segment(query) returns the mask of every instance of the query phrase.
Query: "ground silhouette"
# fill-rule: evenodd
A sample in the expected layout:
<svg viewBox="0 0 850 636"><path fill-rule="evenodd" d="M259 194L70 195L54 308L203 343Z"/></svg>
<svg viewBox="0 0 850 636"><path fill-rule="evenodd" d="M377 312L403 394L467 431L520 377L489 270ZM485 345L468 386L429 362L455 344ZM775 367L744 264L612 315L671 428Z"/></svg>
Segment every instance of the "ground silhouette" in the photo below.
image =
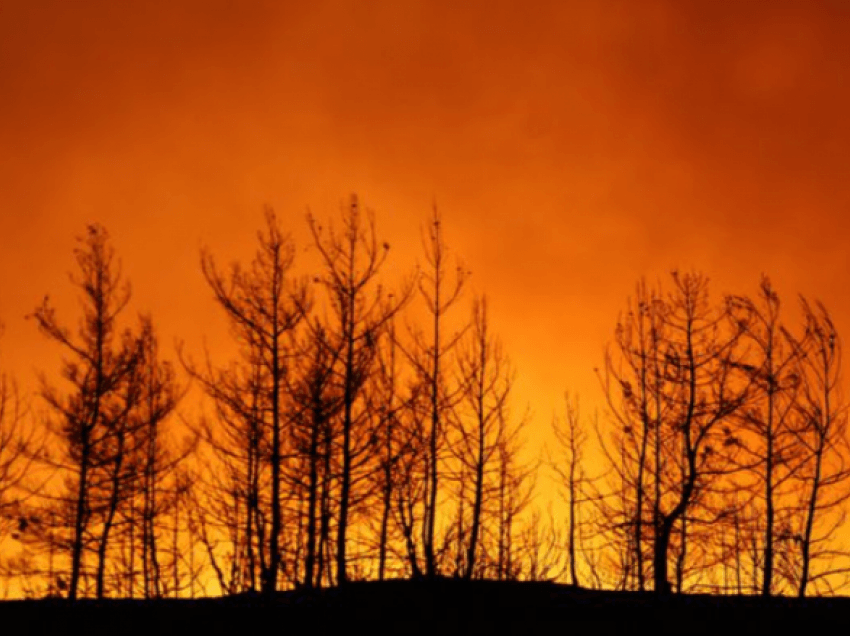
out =
<svg viewBox="0 0 850 636"><path fill-rule="evenodd" d="M353 582L343 589L303 590L277 593L272 599L258 594L188 600L80 600L73 602L62 599L11 601L0 604L0 623L15 630L10 633L57 634L69 633L100 634L130 633L163 636L174 634L229 634L244 636L253 633L461 634L521 633L526 634L611 634L634 633L667 634L766 634L789 629L850 626L850 598L767 598L747 596L673 595L664 598L651 593L594 591L546 582L504 582L445 579L434 581Z"/></svg>

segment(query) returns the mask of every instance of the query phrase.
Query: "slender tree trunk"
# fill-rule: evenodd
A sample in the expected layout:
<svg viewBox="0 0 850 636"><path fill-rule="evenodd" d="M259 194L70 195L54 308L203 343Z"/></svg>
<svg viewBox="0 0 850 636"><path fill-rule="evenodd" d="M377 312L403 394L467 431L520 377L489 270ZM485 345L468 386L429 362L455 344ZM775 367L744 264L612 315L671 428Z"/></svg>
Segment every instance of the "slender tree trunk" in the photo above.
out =
<svg viewBox="0 0 850 636"><path fill-rule="evenodd" d="M416 544L413 538L414 532L414 502L412 496L406 500L399 491L397 502L401 527L405 542L412 578L417 579L421 577L422 573L419 565Z"/></svg>
<svg viewBox="0 0 850 636"><path fill-rule="evenodd" d="M766 506L764 560L763 578L761 594L766 597L772 595L772 588L774 553L774 526L775 522L774 495L774 435L775 381L773 365L773 331L771 330L768 335L766 354L767 369L766 374L768 383L767 396L767 418L765 435L766 443L765 472L765 502Z"/></svg>
<svg viewBox="0 0 850 636"><path fill-rule="evenodd" d="M347 570L346 539L348 523L352 463L351 446L351 440L354 394L354 343L353 322L354 300L352 295L349 300L348 313L346 320L346 366L345 373L342 459L343 461L341 478L340 507L337 538L337 584L341 586L348 582Z"/></svg>
<svg viewBox="0 0 850 636"><path fill-rule="evenodd" d="M466 579L472 579L476 558L476 552L480 531L483 496L485 440L483 404L483 398L479 403L479 425L477 450L478 454L476 461L474 479L474 494L469 546L467 552Z"/></svg>
<svg viewBox="0 0 850 636"><path fill-rule="evenodd" d="M130 599L134 598L135 570L135 531L136 527L135 510L135 492L130 497L129 503L130 507L129 516L129 558L127 578L128 582L127 595Z"/></svg>
<svg viewBox="0 0 850 636"><path fill-rule="evenodd" d="M676 589L677 593L682 593L684 584L684 574L687 555L688 540L688 529L687 516L683 514L680 519L680 549L676 559Z"/></svg>
<svg viewBox="0 0 850 636"><path fill-rule="evenodd" d="M497 556L497 580L504 580L505 576L506 548L507 541L506 540L507 511L506 500L506 478L507 468L505 464L506 460L506 454L503 447L500 446L499 453L500 459L498 493L498 506L499 522ZM500 431L500 440L501 438L501 429Z"/></svg>
<svg viewBox="0 0 850 636"><path fill-rule="evenodd" d="M654 489L652 506L653 536L653 542L656 543L662 526L661 499L662 462L662 445L661 438L662 416L662 407L661 396L659 396L661 372L659 368L657 352L658 348L657 333L653 329L653 334L654 370L655 384L654 388L655 408L654 445ZM654 591L660 589L654 584ZM654 582L658 581L657 577Z"/></svg>
<svg viewBox="0 0 850 636"><path fill-rule="evenodd" d="M318 560L316 571L316 580L315 587L320 588L324 570L327 566L327 553L329 549L330 537L331 504L330 500L331 494L331 435L330 422L325 421L325 433L323 443L323 472L321 484L321 520L319 537ZM333 580L329 575L326 579L330 585Z"/></svg>
<svg viewBox="0 0 850 636"><path fill-rule="evenodd" d="M271 471L272 487L271 498L272 516L270 533L269 562L268 570L264 572L263 588L265 593L272 594L277 590L277 583L281 562L281 558L279 542L282 525L281 510L281 439L280 394L281 376L279 344L277 308L277 297L274 296L274 317L272 323L272 348L271 352L272 380L271 392L272 396L272 440Z"/></svg>
<svg viewBox="0 0 850 636"><path fill-rule="evenodd" d="M357 238L356 230L352 230L349 239L349 260L347 270L348 277L343 320L343 331L345 340L346 352L344 375L342 465L339 518L337 533L337 584L343 586L348 582L347 567L347 537L350 497L352 462L351 439L353 423L353 409L355 397L354 377L355 323L356 296L357 292L355 284L355 253Z"/></svg>
<svg viewBox="0 0 850 636"><path fill-rule="evenodd" d="M648 384L647 367L648 365L643 328L643 313L641 313L641 326L640 341L641 353L640 376L641 412L641 439L637 478L635 487L636 504L634 542L638 587L639 591L644 591L645 587L643 556L643 516L645 471L649 436Z"/></svg>
<svg viewBox="0 0 850 636"><path fill-rule="evenodd" d="M425 529L424 546L426 562L426 574L430 579L436 576L437 570L434 546L438 491L438 447L440 423L439 400L441 362L440 339L440 313L441 309L440 284L440 277L436 276L434 282L434 297L433 302L434 312L432 366L430 379L431 423L429 439L429 475L426 501L425 518L426 525ZM441 268L441 253L438 249L435 255L435 271L439 272Z"/></svg>
<svg viewBox="0 0 850 636"><path fill-rule="evenodd" d="M83 537L88 515L88 476L90 445L88 434L88 427L83 427L83 434L81 455L78 468L79 472L75 514L74 536L72 543L72 562L71 575L69 583L69 599L74 601L77 597L80 577L84 537Z"/></svg>
<svg viewBox="0 0 850 636"><path fill-rule="evenodd" d="M379 558L378 579L383 582L385 574L388 537L389 520L392 502L392 496L393 434L392 414L388 415L385 450L384 469L384 476L382 510L379 539Z"/></svg>
<svg viewBox="0 0 850 636"><path fill-rule="evenodd" d="M124 455L123 445L124 441L124 434L120 432L118 442L108 510L107 515L101 535L98 550L98 563L96 575L96 597L101 600L104 596L104 584L106 561L106 555L109 537L117 510L119 501L121 485L121 472Z"/></svg>
<svg viewBox="0 0 850 636"><path fill-rule="evenodd" d="M817 509L819 490L821 479L823 448L824 440L820 438L815 457L815 470L813 478L811 494L807 503L806 519L800 554L802 559L800 581L798 591L798 597L803 598L805 596L810 574L811 549L814 521ZM829 413L827 400L827 414Z"/></svg>
<svg viewBox="0 0 850 636"><path fill-rule="evenodd" d="M575 439L575 433L571 428L570 437L570 444L571 448L569 474L569 505L568 509L569 513L568 526L568 552L570 575L570 581L573 586L578 586L576 543L576 536L577 532L576 521L577 508L576 503L577 498L576 467L576 455L577 449Z"/></svg>
<svg viewBox="0 0 850 636"><path fill-rule="evenodd" d="M426 574L430 579L437 575L434 544L438 489L438 467L437 462L438 446L439 416L438 406L439 368L440 360L437 343L435 345L433 360L433 374L431 380L431 427L429 441L429 476L427 494L427 504L425 513L426 523L426 528L424 545L426 561ZM435 344L439 341L439 322L435 320Z"/></svg>
<svg viewBox="0 0 850 636"><path fill-rule="evenodd" d="M769 424L765 477L765 496L766 500L765 521L765 537L763 578L761 596L772 596L772 587L774 552L774 527L775 521L773 471L773 442Z"/></svg>
<svg viewBox="0 0 850 636"><path fill-rule="evenodd" d="M312 412L309 452L308 457L309 467L307 526L307 532L304 582L306 587L313 587L313 581L316 557L317 537L317 505L318 489L319 433L322 425L321 405L316 403L318 397L314 396L314 402Z"/></svg>
<svg viewBox="0 0 850 636"><path fill-rule="evenodd" d="M179 506L175 511L175 515L173 529L172 544L172 548L173 590L173 595L175 598L179 596L179 590L180 586L179 581L179 554L178 541L179 519Z"/></svg>

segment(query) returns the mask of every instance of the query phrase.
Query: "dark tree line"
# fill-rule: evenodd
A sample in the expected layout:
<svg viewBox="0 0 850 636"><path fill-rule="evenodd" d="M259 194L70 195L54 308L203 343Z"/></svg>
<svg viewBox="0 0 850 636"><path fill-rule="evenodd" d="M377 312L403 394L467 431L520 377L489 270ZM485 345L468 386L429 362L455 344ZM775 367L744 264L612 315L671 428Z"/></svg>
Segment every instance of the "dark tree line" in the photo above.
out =
<svg viewBox="0 0 850 636"><path fill-rule="evenodd" d="M65 350L61 376L69 387L62 391L42 377L41 397L49 408L46 425L49 440L32 459L47 469L42 491L38 495L43 504L19 516L19 524L27 539L48 552L48 591L63 593L74 600L84 588L98 598L111 593L154 595L164 586L159 535L161 521L180 503L173 472L183 454L168 443L167 420L177 404L182 390L171 365L159 359L157 338L150 317L142 315L135 330L119 327L119 319L131 296L104 228L91 225L75 252L78 270L70 279L78 291L83 314L75 331L63 325L47 296L31 317L41 331ZM57 554L68 558L67 568L60 575L55 568Z"/></svg>
<svg viewBox="0 0 850 636"><path fill-rule="evenodd" d="M787 327L780 312L780 299L767 278L763 278L756 298L729 295L714 303L709 295L707 278L700 273L673 274L671 290L652 289L642 282L620 321L601 376L608 402L608 426L600 434L610 470L606 495L599 498L599 520L616 553L615 584L626 589L685 590L706 589L753 593L805 595L812 586L821 594L846 581L849 564L835 534L843 520L843 504L850 493L845 405L840 388L841 342L825 307L800 298L801 327Z"/></svg>
<svg viewBox="0 0 850 636"><path fill-rule="evenodd" d="M39 417L23 407L9 379L0 384L0 545L17 545L19 557L2 559L4 579L18 581L18 593L152 598L344 585L351 580L441 576L500 579L556 579L583 586L680 592L703 590L771 595L825 593L842 586L850 570L838 539L850 486L840 339L825 307L800 299L801 327L788 328L778 296L766 277L753 299L742 295L711 299L705 275L675 273L668 288L640 283L619 322L599 375L608 409L589 426L571 395L550 431L555 445L546 462L564 504L544 514L534 501L540 463L526 451L529 415L514 411L514 369L492 327L486 296L467 297L468 270L449 251L436 209L423 231L423 262L388 287L391 247L379 237L374 215L354 197L327 226L308 215L313 270L296 261L296 246L268 209L252 260L222 267L208 248L201 252L200 268L215 304L228 323L234 357L228 363L207 352L197 358L178 347L179 367L163 359L152 316L129 320L130 290L104 227L94 225L78 241L71 280L79 295L81 316L71 329L46 297L29 318L63 353L60 382L41 380ZM182 410L191 395L201 410Z"/></svg>

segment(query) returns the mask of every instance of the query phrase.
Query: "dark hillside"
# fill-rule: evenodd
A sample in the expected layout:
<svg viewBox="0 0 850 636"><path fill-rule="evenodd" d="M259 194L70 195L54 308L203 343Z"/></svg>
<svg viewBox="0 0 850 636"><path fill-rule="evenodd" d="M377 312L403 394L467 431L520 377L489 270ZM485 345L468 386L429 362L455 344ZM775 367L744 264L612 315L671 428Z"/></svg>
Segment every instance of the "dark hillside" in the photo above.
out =
<svg viewBox="0 0 850 636"><path fill-rule="evenodd" d="M62 600L17 601L0 604L0 622L7 634L106 634L143 633L158 636L200 634L228 634L244 636L255 633L470 634L511 633L617 634L624 633L672 634L765 634L803 628L808 632L825 628L843 631L850 627L850 598L795 599L718 596L683 596L660 599L648 594L587 591L549 583L516 583L445 580L430 583L407 581L352 583L347 589L282 593L272 602L249 596L211 599L143 601L136 600L80 601L72 604Z"/></svg>

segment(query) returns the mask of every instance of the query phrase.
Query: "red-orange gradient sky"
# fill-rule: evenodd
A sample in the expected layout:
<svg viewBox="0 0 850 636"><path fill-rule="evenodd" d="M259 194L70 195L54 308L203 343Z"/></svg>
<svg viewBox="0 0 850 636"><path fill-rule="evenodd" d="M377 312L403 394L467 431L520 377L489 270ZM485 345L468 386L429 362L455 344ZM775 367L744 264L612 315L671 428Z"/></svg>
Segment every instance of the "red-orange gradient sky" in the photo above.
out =
<svg viewBox="0 0 850 636"><path fill-rule="evenodd" d="M36 369L58 372L60 351L23 318L49 291L69 325L77 318L67 274L73 268L74 237L91 221L107 226L134 290L134 310L151 309L170 353L177 337L196 353L205 335L213 348L226 334L198 267L198 249L206 244L222 263L251 256L265 203L271 204L302 248L306 246L305 209L327 219L353 190L377 213L379 231L392 245L393 269L408 268L419 254L419 229L435 199L444 215L447 240L473 272L472 289L490 294L493 321L519 371L519 402L533 405L536 427L546 428L565 388L579 391L588 409L601 398L594 374L618 314L640 275L661 276L674 267L702 269L712 277L715 291L754 292L761 272L769 273L790 307L798 291L824 300L850 338L849 210L850 6L845 2L525 1L248 2L224 1L2 0L0 12L0 318L7 326L0 344L0 366L32 388Z"/></svg>

